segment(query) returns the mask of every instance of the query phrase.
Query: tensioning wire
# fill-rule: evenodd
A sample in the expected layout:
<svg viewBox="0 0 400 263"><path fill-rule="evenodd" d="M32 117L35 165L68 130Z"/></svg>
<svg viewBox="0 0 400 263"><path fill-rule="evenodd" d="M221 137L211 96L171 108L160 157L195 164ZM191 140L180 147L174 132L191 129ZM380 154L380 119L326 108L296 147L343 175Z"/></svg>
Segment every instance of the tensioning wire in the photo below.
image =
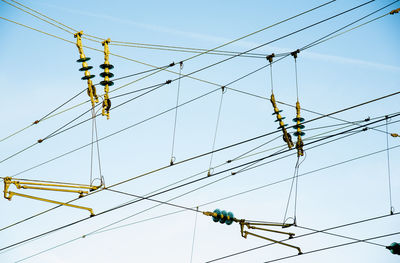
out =
<svg viewBox="0 0 400 263"><path fill-rule="evenodd" d="M102 211L91 217L84 218L62 226L48 231L30 238L24 240L2 248L0 250L1 251L5 250L17 245L22 244L46 235L76 224L85 221L90 218L98 216L135 203L141 200L136 200L138 201L133 201ZM235 167L222 171L218 172L214 174L191 181L165 190L148 196L145 198L151 198L158 195L189 185L222 173L235 169L253 162L258 161L257 160L246 163L239 165ZM116 186L126 182L131 181L129 179L124 181L117 183L105 188L100 189L105 190ZM343 132L337 134L329 136L325 138L326 139L339 135L344 134ZM306 144L308 145L324 140L324 139L320 139ZM270 155L259 159L259 160L269 158L274 155ZM378 120L367 125L370 125L381 121L383 120ZM360 127L356 127L347 131L350 132ZM287 150L281 153L287 152L291 150ZM93 192L91 193L101 192L100 191ZM92 195L89 193L87 196Z"/></svg>

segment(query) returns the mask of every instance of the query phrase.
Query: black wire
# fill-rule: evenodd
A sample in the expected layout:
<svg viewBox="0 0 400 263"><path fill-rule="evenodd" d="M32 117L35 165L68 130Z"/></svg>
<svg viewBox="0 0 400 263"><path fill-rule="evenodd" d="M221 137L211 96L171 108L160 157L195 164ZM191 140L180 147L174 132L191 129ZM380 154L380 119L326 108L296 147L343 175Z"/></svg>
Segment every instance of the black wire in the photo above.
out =
<svg viewBox="0 0 400 263"><path fill-rule="evenodd" d="M40 122L44 119L49 116L56 111L74 99L87 90L85 89L84 89L78 93L59 106L53 110L48 113L38 120L33 123L36 124Z"/></svg>
<svg viewBox="0 0 400 263"><path fill-rule="evenodd" d="M175 207L180 208L187 210L201 213L201 211L188 207L183 206L175 204L169 203L169 201L162 201L150 198L143 196L136 195L134 194L121 191L112 189L106 188L106 190L121 194L130 196L135 197L141 200L146 200L159 203L160 204L167 205Z"/></svg>
<svg viewBox="0 0 400 263"><path fill-rule="evenodd" d="M279 153L274 155L270 155L259 159L254 161L251 161L247 163L239 165L238 166L214 173L198 179L179 185L150 195L144 198L140 197L140 198L117 206L103 211L93 216L82 219L76 221L60 227L51 230L15 243L11 245L1 248L0 251L2 251L10 248L27 242L46 235L68 227L84 221L92 217L98 216L107 213L124 207L138 202L142 200L151 198L177 189L203 180L212 177L229 171L233 169L236 169L248 164L256 161L265 159L285 152ZM325 138L317 140L304 145L309 145L335 136L343 134L345 132L341 132L336 134L328 136ZM368 124L366 126L385 120L386 119L382 119ZM348 131L352 131L360 127L356 127L348 130ZM105 189L110 188L120 184L115 184ZM395 115L391 117L395 117L400 114ZM286 151L286 152L291 150L290 149Z"/></svg>
<svg viewBox="0 0 400 263"><path fill-rule="evenodd" d="M174 63L172 63L168 65L147 70L136 73L135 73L121 77L112 79L109 81L113 81L113 82L127 78L139 75L146 73L147 73L158 70L163 70L165 69L177 65ZM93 86L101 85L98 83Z"/></svg>
<svg viewBox="0 0 400 263"><path fill-rule="evenodd" d="M339 29L332 32L324 36L301 48L299 49L302 51L312 47L320 43L318 43L318 42L348 27L370 16L400 1L400 0L396 0L388 4L383 7L376 10L354 21L344 26Z"/></svg>
<svg viewBox="0 0 400 263"><path fill-rule="evenodd" d="M371 240L400 234L400 232L394 232L394 233L377 236L361 240L354 241L337 245L326 247L309 251L305 252L304 251L301 255L304 255L331 249L345 246L367 241ZM285 257L284 257L268 261L264 262L267 263L274 262L286 259L295 257L300 256L300 255L293 255Z"/></svg>
<svg viewBox="0 0 400 263"><path fill-rule="evenodd" d="M294 238L288 239L280 240L280 242L296 239L308 236L322 232L324 232L340 228L347 227L353 225L367 222L377 220L388 217L395 216L400 214L400 212L398 212L393 214L387 214L379 216L369 218L357 221L328 228L314 232L304 234L302 235L292 237ZM217 261L242 254L262 248L270 246L276 244L274 243L269 243L267 244L248 249L218 258L207 261L205 262L208 263Z"/></svg>
<svg viewBox="0 0 400 263"><path fill-rule="evenodd" d="M352 8L330 17L295 31L258 46L240 53L243 54L247 53L264 46L292 35L327 21L334 18L351 11L361 7L374 1L372 0ZM168 81L168 84L180 79L194 74L229 60L239 56L239 54L220 61L199 69L187 74L180 76L177 78ZM91 120L89 119L81 122L62 131L57 133L52 134L51 136L48 136L44 139L47 139L64 132L85 122ZM34 145L32 145L26 148L15 154L1 161L0 162L1 163L28 149ZM246 77L264 68L269 65L266 65L252 72L245 75ZM228 84L229 85L240 80L245 77L241 77L233 81ZM117 107L134 100L132 99L126 102L119 105ZM146 94L157 89L156 87L150 91L145 93ZM289 54L281 58L282 59L288 56ZM160 89L163 85L159 87ZM96 115L99 116L100 114Z"/></svg>

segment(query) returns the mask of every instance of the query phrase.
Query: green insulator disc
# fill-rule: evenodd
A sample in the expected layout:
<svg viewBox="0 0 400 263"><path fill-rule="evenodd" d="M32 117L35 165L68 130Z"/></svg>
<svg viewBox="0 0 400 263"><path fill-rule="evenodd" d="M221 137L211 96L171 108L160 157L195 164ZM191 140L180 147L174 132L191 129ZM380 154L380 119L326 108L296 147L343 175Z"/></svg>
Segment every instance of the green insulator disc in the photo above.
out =
<svg viewBox="0 0 400 263"><path fill-rule="evenodd" d="M100 85L105 86L107 85L112 86L114 85L114 82L110 81L102 81L101 80Z"/></svg>
<svg viewBox="0 0 400 263"><path fill-rule="evenodd" d="M89 70L93 68L92 66L86 66L88 67L83 67L78 70L80 71L85 71Z"/></svg>
<svg viewBox="0 0 400 263"><path fill-rule="evenodd" d="M216 218L215 216L212 216L212 218L214 222L218 222L220 218L221 212L219 209L216 209L212 212L217 214Z"/></svg>
<svg viewBox="0 0 400 263"><path fill-rule="evenodd" d="M288 126L288 124L284 124L283 127L279 127L276 129L282 129L284 127Z"/></svg>
<svg viewBox="0 0 400 263"><path fill-rule="evenodd" d="M90 60L90 57L84 57L86 58L81 58L76 61L78 62L85 62Z"/></svg>
<svg viewBox="0 0 400 263"><path fill-rule="evenodd" d="M95 75L88 75L90 76L85 76L80 79L85 80L91 79L95 77Z"/></svg>
<svg viewBox="0 0 400 263"><path fill-rule="evenodd" d="M102 69L109 68L107 69L112 69L115 67L111 64L101 64L100 67Z"/></svg>
<svg viewBox="0 0 400 263"><path fill-rule="evenodd" d="M222 212L221 210L221 214L222 216L219 221L220 221L221 224L224 224L226 222L227 218L227 213L224 209Z"/></svg>
<svg viewBox="0 0 400 263"><path fill-rule="evenodd" d="M299 120L301 122L302 122L306 119L299 117L301 118L295 118L294 117L293 122L297 122Z"/></svg>
<svg viewBox="0 0 400 263"><path fill-rule="evenodd" d="M272 115L275 115L279 113L283 112L283 110L280 110L277 112L272 113Z"/></svg>
<svg viewBox="0 0 400 263"><path fill-rule="evenodd" d="M301 133L296 132L292 133L296 136L301 135L299 136L303 136L306 134L303 132L299 132Z"/></svg>
<svg viewBox="0 0 400 263"><path fill-rule="evenodd" d="M298 125L294 125L293 128L294 129L301 128L299 129L304 129L305 127L305 126L301 124L296 124Z"/></svg>
<svg viewBox="0 0 400 263"><path fill-rule="evenodd" d="M227 219L225 223L228 225L231 225L233 221L234 215L232 212L228 212L227 215L229 216L229 220Z"/></svg>
<svg viewBox="0 0 400 263"><path fill-rule="evenodd" d="M100 73L100 76L104 78L105 77L107 76L111 78L114 77L114 74L110 72L104 72Z"/></svg>
<svg viewBox="0 0 400 263"><path fill-rule="evenodd" d="M278 121L283 120L287 117L282 117L279 119L275 120L275 122L280 122Z"/></svg>

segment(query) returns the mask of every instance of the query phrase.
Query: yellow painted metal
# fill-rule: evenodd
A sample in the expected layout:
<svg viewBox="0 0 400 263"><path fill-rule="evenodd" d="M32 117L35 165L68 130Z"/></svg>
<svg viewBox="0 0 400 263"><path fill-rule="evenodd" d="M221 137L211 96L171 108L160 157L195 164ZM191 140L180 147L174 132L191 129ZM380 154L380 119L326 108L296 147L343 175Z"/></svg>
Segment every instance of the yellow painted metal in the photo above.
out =
<svg viewBox="0 0 400 263"><path fill-rule="evenodd" d="M27 198L48 202L71 207L88 210L92 215L94 215L91 208L75 205L48 199L9 191L9 187L13 184L18 189L29 189L38 190L53 191L74 193L78 193L80 198L81 197L87 194L91 191L96 190L102 187L103 185L96 186L76 184L63 183L43 182L34 182L26 180L14 180L10 177L6 177L3 179L4 183L4 198L11 200L14 195Z"/></svg>
<svg viewBox="0 0 400 263"><path fill-rule="evenodd" d="M270 100L273 106L274 110L274 114L275 114L280 127L282 129L284 141L286 142L290 150L293 146L294 148L294 145L289 134L288 133L285 127L285 125L282 119L283 119L281 115L280 116L280 111L277 106L275 98L273 93L272 92Z"/></svg>
<svg viewBox="0 0 400 263"><path fill-rule="evenodd" d="M87 79L88 89L87 91L91 101L92 105L93 108L98 101L99 101L96 92L96 90L91 79L90 78L91 75L89 70L84 70L84 74ZM82 39L83 31L80 31L76 33L75 32L74 37L77 39L76 44L77 47L80 55L80 60L82 60L82 69L87 68L89 67L86 61L86 57L83 50Z"/></svg>
<svg viewBox="0 0 400 263"><path fill-rule="evenodd" d="M109 112L109 84L108 86L107 82L110 81L108 74L110 70L107 66L106 68L105 66L104 71L106 74L104 77L104 81L106 81L106 84L104 87L104 99L103 103L102 114L103 116L107 116L107 121L110 117ZM109 53L110 55L109 46L110 41L111 42L110 37L102 42L102 44L104 47L104 57L105 62L104 63L105 65L109 65Z"/></svg>
<svg viewBox="0 0 400 263"><path fill-rule="evenodd" d="M391 13L388 14L394 15L392 14L399 13L400 12L400 8L396 8L398 9L395 9L389 12Z"/></svg>
<svg viewBox="0 0 400 263"><path fill-rule="evenodd" d="M301 117L300 110L301 110L299 101L297 101L296 104L296 115L297 133L297 143L296 141L297 156L299 157L304 155L304 151L303 148L304 144L302 140L301 133L302 133L300 125L301 125Z"/></svg>
<svg viewBox="0 0 400 263"><path fill-rule="evenodd" d="M227 220L231 220L234 222L239 223L240 226L241 236L247 239L247 236L250 235L270 241L274 243L280 244L298 250L298 254L302 254L300 247L294 246L281 241L276 240L263 236L247 231L243 228L247 227L249 229L259 230L269 232L280 234L288 235L290 240L295 235L294 233L265 228L259 226L274 227L280 227L284 228L292 226L291 224L281 223L269 223L255 222L247 221L244 219L230 218L228 214ZM224 215L215 213L214 212L204 211L203 214L207 216L216 217L221 216L219 217L224 218Z"/></svg>
<svg viewBox="0 0 400 263"><path fill-rule="evenodd" d="M248 235L250 235L267 240L271 242L279 244L296 249L298 250L298 254L301 255L302 253L300 247L294 246L280 241L265 237L257 234L242 230L242 236L245 238L247 238Z"/></svg>
<svg viewBox="0 0 400 263"><path fill-rule="evenodd" d="M8 196L6 198L11 201L11 200L14 195L17 196L23 197L36 200L52 203L61 205L75 208L82 209L86 210L90 212L91 216L93 216L95 215L92 209L87 207L80 206L62 202L52 200L38 197L27 195L9 191L8 194Z"/></svg>
<svg viewBox="0 0 400 263"><path fill-rule="evenodd" d="M393 137L400 137L399 134L395 133L394 133L389 134Z"/></svg>

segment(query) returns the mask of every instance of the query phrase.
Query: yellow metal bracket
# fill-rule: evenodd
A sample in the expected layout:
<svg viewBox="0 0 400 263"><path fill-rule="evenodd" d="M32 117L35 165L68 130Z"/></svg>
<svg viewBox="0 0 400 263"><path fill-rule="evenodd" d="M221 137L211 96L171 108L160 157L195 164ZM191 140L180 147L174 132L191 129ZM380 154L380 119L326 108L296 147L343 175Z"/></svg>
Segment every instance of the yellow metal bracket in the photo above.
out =
<svg viewBox="0 0 400 263"><path fill-rule="evenodd" d="M212 212L202 212L204 215L212 217L214 222L227 223L225 224L229 225L233 222L239 223L240 227L241 235L242 237L247 239L248 234L249 235L264 239L274 243L282 245L293 248L297 250L299 255L302 254L300 247L294 246L281 241L276 240L260 235L245 230L245 228L250 229L259 230L273 233L280 234L288 235L290 240L295 235L294 233L282 231L266 228L264 228L265 226L270 227L288 227L292 226L291 224L279 223L271 223L255 222L247 221L244 219L239 219L235 218L231 212L221 211L217 209Z"/></svg>
<svg viewBox="0 0 400 263"><path fill-rule="evenodd" d="M389 134L393 137L400 137L399 134L395 133L394 133Z"/></svg>
<svg viewBox="0 0 400 263"><path fill-rule="evenodd" d="M87 61L91 60L90 59L90 58L85 56L83 49L82 40L83 31L81 31L74 34L74 37L77 39L76 44L77 47L80 55L80 59L77 60L77 62L82 63L82 68L79 69L80 71L84 71L84 77L80 78L83 80L87 80L88 87L87 92L90 98L92 105L93 108L98 101L99 101L97 96L95 87L91 79L95 77L94 75L91 75L89 70L93 68L93 67L88 65Z"/></svg>
<svg viewBox="0 0 400 263"><path fill-rule="evenodd" d="M283 139L287 144L290 150L294 146L293 142L292 142L290 134L287 131L285 127L288 124L284 124L283 119L285 118L280 115L281 110L278 109L275 98L273 93L272 92L270 100L273 106L274 110L273 116L274 115L276 115L276 122L278 122L279 126L283 133Z"/></svg>
<svg viewBox="0 0 400 263"><path fill-rule="evenodd" d="M26 180L14 180L10 177L6 177L3 179L4 183L4 198L11 201L13 196L18 196L32 199L47 202L61 205L76 208L83 209L89 211L92 217L94 215L93 210L90 208L57 201L34 196L9 191L10 186L14 184L17 189L31 189L38 190L53 191L74 193L78 193L80 197L86 195L91 191L97 190L103 186L103 183L99 186L84 185L78 184L61 183L51 182L37 182Z"/></svg>

